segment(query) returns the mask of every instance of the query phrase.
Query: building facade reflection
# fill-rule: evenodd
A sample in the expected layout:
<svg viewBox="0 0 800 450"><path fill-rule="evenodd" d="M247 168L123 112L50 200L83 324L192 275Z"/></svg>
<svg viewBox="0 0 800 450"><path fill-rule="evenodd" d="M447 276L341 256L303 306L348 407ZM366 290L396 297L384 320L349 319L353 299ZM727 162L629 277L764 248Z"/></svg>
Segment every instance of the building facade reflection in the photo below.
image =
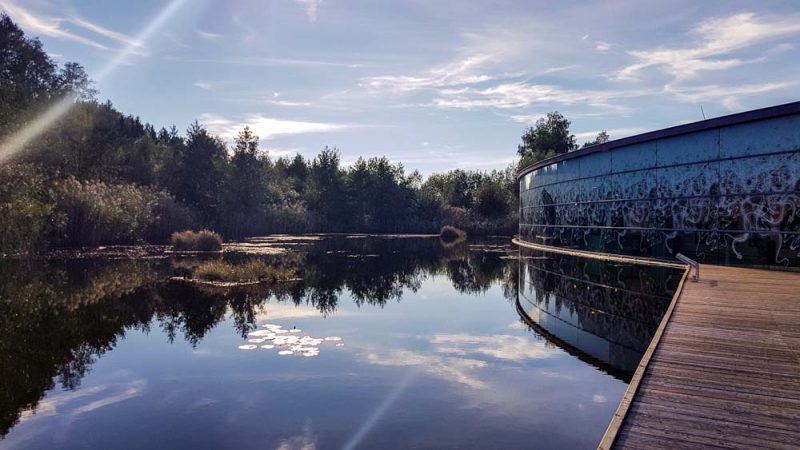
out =
<svg viewBox="0 0 800 450"><path fill-rule="evenodd" d="M538 332L572 353L621 378L630 378L660 323L680 279L681 270L664 267L621 264L600 260L545 252L521 248L519 262L519 284L517 308L523 319Z"/></svg>

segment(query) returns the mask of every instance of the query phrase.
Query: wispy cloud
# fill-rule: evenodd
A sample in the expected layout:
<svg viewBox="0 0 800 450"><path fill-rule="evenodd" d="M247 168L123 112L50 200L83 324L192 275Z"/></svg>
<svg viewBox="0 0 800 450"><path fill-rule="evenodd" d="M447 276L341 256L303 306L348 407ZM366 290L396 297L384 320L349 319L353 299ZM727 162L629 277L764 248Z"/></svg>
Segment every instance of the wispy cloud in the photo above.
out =
<svg viewBox="0 0 800 450"><path fill-rule="evenodd" d="M208 40L215 40L224 37L220 34L215 33L199 30L197 30L197 35L203 39Z"/></svg>
<svg viewBox="0 0 800 450"><path fill-rule="evenodd" d="M319 8L323 0L292 0L297 4L304 8L306 14L309 20L309 21L313 22L317 21Z"/></svg>
<svg viewBox="0 0 800 450"><path fill-rule="evenodd" d="M715 18L700 23L688 34L700 41L693 46L681 48L660 48L649 50L636 50L628 52L636 61L616 72L617 79L624 80L636 79L640 72L648 68L656 68L678 79L689 79L704 71L718 71L725 70L754 61L728 55L734 52L771 40L800 33L800 16L772 18L762 18L751 12L746 12L722 18Z"/></svg>
<svg viewBox="0 0 800 450"><path fill-rule="evenodd" d="M612 47L613 46L609 43L604 41L598 41L595 46L595 50L596 50L603 53L608 52Z"/></svg>
<svg viewBox="0 0 800 450"><path fill-rule="evenodd" d="M98 36L123 44L130 49L129 53L141 56L148 55L144 44L127 35L110 29L77 16L63 17L48 17L33 12L18 5L10 0L0 0L0 7L21 27L27 32L34 35L44 36L76 42L94 48L104 50L112 50L109 46L94 39L80 35L73 31L66 28L64 24L70 24Z"/></svg>
<svg viewBox="0 0 800 450"><path fill-rule="evenodd" d="M108 47L93 40L75 34L67 30L62 27L63 18L57 18L38 16L32 12L25 9L8 0L0 0L0 7L22 28L27 32L33 34L74 41L88 46L100 49L107 50Z"/></svg>
<svg viewBox="0 0 800 450"><path fill-rule="evenodd" d="M623 105L613 104L615 100L649 95L646 90L627 90L617 89L595 90L567 89L555 85L539 84L525 82L501 83L485 89L467 89L457 92L440 92L440 96L433 99L433 105L440 108L455 109L495 108L504 109L518 109L534 106L571 105L582 104L605 109L610 113L624 113L628 110ZM514 115L515 120L519 121L529 118L529 115Z"/></svg>
<svg viewBox="0 0 800 450"><path fill-rule="evenodd" d="M213 86L211 83L202 81L197 81L193 83L193 86L205 90L209 90L213 88Z"/></svg>
<svg viewBox="0 0 800 450"><path fill-rule="evenodd" d="M248 114L239 119L233 119L211 113L205 113L200 115L199 121L213 133L229 140L234 139L244 126L248 126L262 139L270 139L280 136L330 132L344 130L352 127L352 125L308 121L290 120L269 117L259 114Z"/></svg>
<svg viewBox="0 0 800 450"><path fill-rule="evenodd" d="M139 54L143 56L147 54L144 44L125 34L109 29L76 16L74 16L67 19L66 20L82 28L125 45L134 47L139 49Z"/></svg>
<svg viewBox="0 0 800 450"><path fill-rule="evenodd" d="M719 102L729 110L733 110L742 108L740 101L741 97L754 96L795 87L800 83L793 81L788 81L784 82L773 82L730 86L712 85L683 86L671 85L665 86L665 92L675 96L678 100L690 103L700 103L704 101L712 101Z"/></svg>
<svg viewBox="0 0 800 450"><path fill-rule="evenodd" d="M632 127L628 128L618 128L603 130L598 130L575 133L576 139L580 142L590 139L594 139L601 131L606 131L611 139L618 139L646 132L646 129L639 127Z"/></svg>
<svg viewBox="0 0 800 450"><path fill-rule="evenodd" d="M310 68L319 67L323 68L328 67L358 68L362 66L357 63L349 63L336 61L305 59L290 58L270 57L241 57L219 58L199 58L168 55L163 58L165 61L207 64L234 65L241 65L259 67L306 67Z"/></svg>
<svg viewBox="0 0 800 450"><path fill-rule="evenodd" d="M422 74L412 76L406 75L391 75L368 77L363 78L360 82L361 86L374 91L407 92L427 89L442 88L450 88L481 83L492 80L491 76L476 71L492 59L492 55L472 55L460 60L449 63L442 66L433 68Z"/></svg>

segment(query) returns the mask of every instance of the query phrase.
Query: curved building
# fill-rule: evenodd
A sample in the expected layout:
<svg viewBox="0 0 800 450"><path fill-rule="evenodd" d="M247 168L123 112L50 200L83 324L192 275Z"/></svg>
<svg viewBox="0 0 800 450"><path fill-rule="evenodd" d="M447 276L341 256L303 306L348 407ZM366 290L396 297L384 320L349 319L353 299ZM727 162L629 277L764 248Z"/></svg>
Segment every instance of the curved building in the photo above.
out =
<svg viewBox="0 0 800 450"><path fill-rule="evenodd" d="M520 238L531 243L608 253L669 259L679 252L706 263L800 267L800 102L788 104L682 125L593 146L545 160L521 170L518 176L520 192Z"/></svg>

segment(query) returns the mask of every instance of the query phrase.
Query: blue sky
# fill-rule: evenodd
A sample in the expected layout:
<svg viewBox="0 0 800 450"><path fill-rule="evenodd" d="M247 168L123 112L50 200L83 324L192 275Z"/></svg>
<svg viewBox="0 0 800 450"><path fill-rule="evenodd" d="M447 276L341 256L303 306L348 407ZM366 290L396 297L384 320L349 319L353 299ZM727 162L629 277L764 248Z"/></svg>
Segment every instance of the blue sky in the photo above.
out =
<svg viewBox="0 0 800 450"><path fill-rule="evenodd" d="M651 2L628 0L596 2L481 1L267 0L138 0L134 2L95 2L72 0L0 0L0 6L30 35L40 37L46 50L60 62L79 61L96 81L100 100L110 99L119 109L162 127L174 124L183 130L195 119L228 140L247 123L261 136L261 146L273 155L300 153L311 157L326 145L339 147L345 164L360 156L387 156L425 174L456 168L479 169L503 168L515 159L516 145L524 128L549 111L558 110L573 121L572 129L581 143L605 128L615 138L702 119L701 105L707 118L800 99L800 5L795 1L687 1Z"/></svg>

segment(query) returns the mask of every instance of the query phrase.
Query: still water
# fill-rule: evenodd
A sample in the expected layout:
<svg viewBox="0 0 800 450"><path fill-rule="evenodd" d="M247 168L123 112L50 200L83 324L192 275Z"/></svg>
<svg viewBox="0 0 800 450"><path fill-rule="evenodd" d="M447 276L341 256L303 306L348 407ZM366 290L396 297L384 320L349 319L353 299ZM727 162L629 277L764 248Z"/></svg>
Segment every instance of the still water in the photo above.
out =
<svg viewBox="0 0 800 450"><path fill-rule="evenodd" d="M257 257L295 270L298 280L270 286L227 288L200 286L169 278L200 260L187 257L132 259L104 257L39 261L0 260L0 448L66 449L221 448L254 449L422 448L594 448L599 441L678 283L677 270L615 264L517 249L507 238L446 245L431 237L308 236L256 239L223 255L231 263Z"/></svg>

